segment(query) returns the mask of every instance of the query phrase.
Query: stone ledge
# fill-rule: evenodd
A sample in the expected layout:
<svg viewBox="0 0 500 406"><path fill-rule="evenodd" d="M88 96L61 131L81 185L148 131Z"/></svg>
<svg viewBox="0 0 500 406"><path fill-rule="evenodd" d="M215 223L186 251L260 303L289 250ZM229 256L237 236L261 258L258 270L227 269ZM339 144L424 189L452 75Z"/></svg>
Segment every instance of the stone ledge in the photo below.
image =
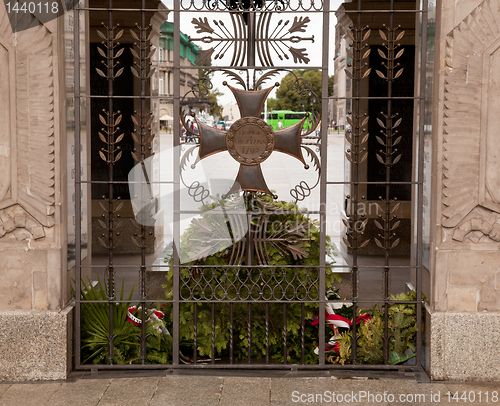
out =
<svg viewBox="0 0 500 406"><path fill-rule="evenodd" d="M500 382L500 354L498 350L500 346L500 312L431 312L428 308L426 312L425 337L425 346L426 360L425 367L433 380L467 381L491 381Z"/></svg>
<svg viewBox="0 0 500 406"><path fill-rule="evenodd" d="M66 379L72 367L72 342L73 320L73 306L69 306L59 312L51 311L0 310L0 363L0 380L18 381L23 380L55 380Z"/></svg>

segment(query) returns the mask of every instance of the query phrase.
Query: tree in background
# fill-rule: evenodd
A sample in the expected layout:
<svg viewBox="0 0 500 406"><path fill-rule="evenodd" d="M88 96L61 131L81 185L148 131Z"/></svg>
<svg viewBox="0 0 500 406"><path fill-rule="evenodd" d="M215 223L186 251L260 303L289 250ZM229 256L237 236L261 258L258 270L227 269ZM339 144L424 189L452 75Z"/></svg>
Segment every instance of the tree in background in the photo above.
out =
<svg viewBox="0 0 500 406"><path fill-rule="evenodd" d="M206 97L210 105L210 114L214 116L217 116L222 117L222 108L218 103L218 97L222 96L224 94L216 88L210 90L208 95Z"/></svg>
<svg viewBox="0 0 500 406"><path fill-rule="evenodd" d="M201 86L206 85L206 90L208 93L202 96L205 102L205 99L210 106L210 110L209 113L213 116L217 116L222 117L222 113L223 109L218 102L218 98L224 94L217 88L211 88L211 80L215 71L208 69L199 69L198 72ZM211 66L211 60L204 62L210 66ZM200 109L202 112L204 109L202 106Z"/></svg>
<svg viewBox="0 0 500 406"><path fill-rule="evenodd" d="M317 113L321 111L321 92L322 74L320 70L293 70L294 74L289 73L285 76L276 92L276 98L269 98L267 103L268 107L268 111L273 110L281 110L304 111ZM313 91L317 98L312 95L302 97L294 87L294 83L297 78L302 78L307 82L311 83ZM328 78L328 96L333 96L333 75Z"/></svg>

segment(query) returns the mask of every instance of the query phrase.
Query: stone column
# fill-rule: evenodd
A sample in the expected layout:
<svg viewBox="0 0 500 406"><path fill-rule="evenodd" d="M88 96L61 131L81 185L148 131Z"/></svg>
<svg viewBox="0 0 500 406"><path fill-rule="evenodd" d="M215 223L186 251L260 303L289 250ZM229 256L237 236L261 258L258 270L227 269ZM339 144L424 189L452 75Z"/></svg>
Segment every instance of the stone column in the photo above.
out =
<svg viewBox="0 0 500 406"><path fill-rule="evenodd" d="M431 303L426 327L427 351L427 367L433 379L466 380L500 380L500 357L498 351L500 340L500 146L498 134L500 104L498 96L500 89L500 3L492 0L442 0L439 5L436 32L436 58L433 139L433 205L435 213L431 241Z"/></svg>
<svg viewBox="0 0 500 406"><path fill-rule="evenodd" d="M65 203L66 169L64 95L64 76L61 72L60 58L64 58L63 19L59 18L43 24L28 12L18 19L18 29L14 31L9 21L3 1L0 5L0 243L0 271L2 282L0 286L0 380L33 379L65 379L70 364L68 360L71 326L71 311L65 307L69 300L66 261L66 229L61 209Z"/></svg>

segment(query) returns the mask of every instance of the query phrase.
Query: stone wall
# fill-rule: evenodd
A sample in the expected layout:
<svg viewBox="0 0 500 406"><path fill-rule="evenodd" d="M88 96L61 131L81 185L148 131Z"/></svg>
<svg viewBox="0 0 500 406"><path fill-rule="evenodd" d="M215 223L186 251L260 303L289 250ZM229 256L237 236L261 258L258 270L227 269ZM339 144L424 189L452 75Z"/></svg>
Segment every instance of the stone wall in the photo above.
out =
<svg viewBox="0 0 500 406"><path fill-rule="evenodd" d="M72 363L73 311L71 306L58 312L33 310L27 311L20 310L0 311L0 322L2 326L0 333L0 380L60 380L66 378L71 369Z"/></svg>
<svg viewBox="0 0 500 406"><path fill-rule="evenodd" d="M58 56L59 50L58 19L13 34L3 3L0 7L0 58L1 86L0 113L3 117L0 129L0 163L2 175L0 183L0 253L5 260L0 265L5 282L0 287L0 309L15 309L60 310L64 302L61 272L63 268L63 253L62 243L66 237L61 217L63 174L61 166L62 142L60 135L61 110L58 97L60 89ZM28 13L24 19L35 19Z"/></svg>
<svg viewBox="0 0 500 406"><path fill-rule="evenodd" d="M438 7L436 38L436 64L433 135L433 202L435 227L432 231L431 268L431 306L429 310L430 319L428 334L428 367L434 379L500 380L500 358L497 350L500 313L500 169L499 164L500 152L497 131L499 124L500 56L500 3L495 0L476 1L466 0L442 0Z"/></svg>
<svg viewBox="0 0 500 406"><path fill-rule="evenodd" d="M62 18L42 24L29 12L18 19L18 29L15 33L9 22L4 3L0 3L0 253L0 273L2 277L0 287L0 318L3 327L0 336L0 379L65 379L67 372L67 336L70 310L61 311L68 300L65 239L67 228L63 225L61 208L64 204L65 168L62 164L65 147L65 134L64 97L59 97L61 92L60 55L65 55L61 40Z"/></svg>
<svg viewBox="0 0 500 406"><path fill-rule="evenodd" d="M500 7L496 1L486 0L471 9L471 2L458 2L453 14L451 7L443 16L440 42L442 78L440 89L440 110L438 114L438 133L436 139L437 156L436 201L437 211L436 248L436 283L434 293L435 309L441 311L500 311L500 291L495 295L495 278L500 278L500 252L500 171L498 165L500 154L497 134L500 84L498 76L500 64ZM464 18L454 27L445 33L451 16Z"/></svg>

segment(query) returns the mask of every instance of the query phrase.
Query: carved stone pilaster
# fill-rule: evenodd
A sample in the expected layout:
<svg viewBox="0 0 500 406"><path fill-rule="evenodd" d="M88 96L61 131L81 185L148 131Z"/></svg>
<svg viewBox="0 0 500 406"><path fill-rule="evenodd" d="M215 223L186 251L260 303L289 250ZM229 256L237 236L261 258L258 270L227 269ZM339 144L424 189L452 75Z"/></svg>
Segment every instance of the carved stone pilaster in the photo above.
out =
<svg viewBox="0 0 500 406"><path fill-rule="evenodd" d="M447 35L446 44L443 132L442 191L442 224L444 233L443 240L451 244L465 242L474 244L500 242L500 144L498 140L498 128L500 128L500 101L498 97L500 89L500 7L497 1L485 0Z"/></svg>
<svg viewBox="0 0 500 406"><path fill-rule="evenodd" d="M53 53L53 34L43 25L21 31L14 35L3 3L0 7L0 93L3 97L0 101L0 170L2 175L0 182L0 210L18 205L39 224L45 227L54 226L55 199L54 80ZM26 14L24 18L34 20L33 16ZM4 233L0 238L6 237Z"/></svg>
<svg viewBox="0 0 500 406"><path fill-rule="evenodd" d="M44 24L28 12L16 19L18 30L14 31L10 23L4 3L0 3L0 256L3 260L0 269L4 282L0 287L0 310L60 310L67 298L64 294L66 282L64 256L62 242L66 233L56 210L63 203L61 190L62 186L60 146L66 135L60 131L60 105L58 99L60 72L57 59L65 54L60 52L59 32L60 20L54 20Z"/></svg>

